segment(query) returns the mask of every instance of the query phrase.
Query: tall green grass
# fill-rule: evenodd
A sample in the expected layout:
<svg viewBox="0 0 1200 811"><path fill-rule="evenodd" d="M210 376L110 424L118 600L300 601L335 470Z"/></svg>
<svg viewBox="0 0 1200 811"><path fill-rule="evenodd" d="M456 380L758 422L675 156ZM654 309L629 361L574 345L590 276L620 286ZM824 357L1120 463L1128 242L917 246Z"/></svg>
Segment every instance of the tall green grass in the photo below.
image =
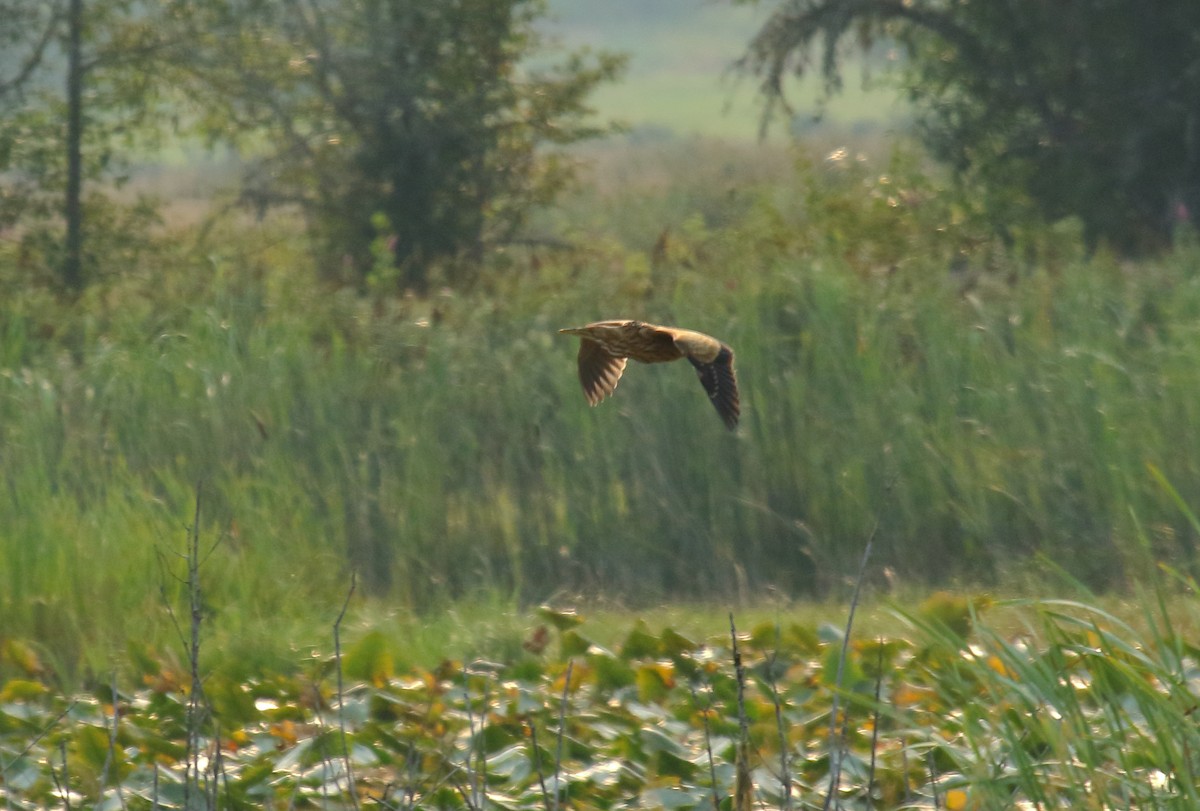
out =
<svg viewBox="0 0 1200 811"><path fill-rule="evenodd" d="M971 211L903 162L875 169L850 158L801 164L787 184L712 191L737 208L730 220L697 209L659 245L595 237L580 251L500 255L476 288L422 299L368 297L320 284L289 229L231 232L200 253L167 247L67 306L30 288L0 303L0 446L6 481L0 496L0 606L5 634L44 640L61 655L166 633L160 588L167 583L200 487L208 598L233 628L332 611L355 569L366 589L404 612L429 613L452 599L480 597L536 601L562 592L618 595L631 604L665 598L755 597L770 588L819 596L841 582L874 532L877 560L904 582L1008 582L1038 574L1047 558L1089 585L1121 585L1146 552L1191 566L1195 533L1147 463L1188 502L1199 492L1200 250L1184 247L1160 261L1128 265L1103 256L1083 258L1071 233L1020 231L1012 249L982 238ZM593 410L584 403L574 371L575 344L556 329L606 317L637 317L710 331L736 348L744 410L740 431L726 433L687 366L631 367L614 398ZM15 279L18 257L4 256L4 276Z"/></svg>
<svg viewBox="0 0 1200 811"><path fill-rule="evenodd" d="M923 641L912 660L911 682L926 687L933 701L923 706L898 691L895 704L881 708L904 737L919 742L913 748L938 776L946 807L988 808L1033 807L1191 809L1198 801L1193 751L1197 743L1192 717L1196 706L1192 687L1194 646L1185 641L1179 621L1192 622L1191 602L1169 606L1158 587L1138 591L1144 605L1136 627L1095 605L1071 600L1024 600L1011 602L1024 618L1024 628L1017 634L1002 634L980 621L971 642L930 618L908 614L912 634ZM1186 589L1194 600L1194 580Z"/></svg>

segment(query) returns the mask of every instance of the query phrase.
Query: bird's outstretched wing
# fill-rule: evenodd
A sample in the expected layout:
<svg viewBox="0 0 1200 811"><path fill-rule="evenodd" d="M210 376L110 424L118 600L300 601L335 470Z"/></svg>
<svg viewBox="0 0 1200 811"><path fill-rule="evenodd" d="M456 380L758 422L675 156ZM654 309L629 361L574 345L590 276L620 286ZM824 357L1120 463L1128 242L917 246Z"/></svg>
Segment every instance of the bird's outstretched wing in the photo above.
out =
<svg viewBox="0 0 1200 811"><path fill-rule="evenodd" d="M726 346L722 345L721 349L713 360L706 363L689 354L688 359L697 371L699 378L711 401L727 427L731 430L735 429L738 423L740 414L740 400L733 365L733 352Z"/></svg>
<svg viewBox="0 0 1200 811"><path fill-rule="evenodd" d="M578 371L585 395L590 405L595 406L606 397L611 395L617 386L627 363L627 358L613 356L598 343L583 336L581 340L578 358Z"/></svg>

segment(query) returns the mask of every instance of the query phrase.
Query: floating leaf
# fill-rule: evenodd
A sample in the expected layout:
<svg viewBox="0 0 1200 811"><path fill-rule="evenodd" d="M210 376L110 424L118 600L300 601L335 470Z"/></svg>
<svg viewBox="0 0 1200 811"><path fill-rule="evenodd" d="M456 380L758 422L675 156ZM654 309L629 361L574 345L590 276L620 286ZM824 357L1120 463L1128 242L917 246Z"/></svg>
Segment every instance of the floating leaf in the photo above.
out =
<svg viewBox="0 0 1200 811"><path fill-rule="evenodd" d="M662 808L668 811L694 807L701 802L694 793L683 789L670 787L648 789L643 791L640 800L641 806L645 808Z"/></svg>
<svg viewBox="0 0 1200 811"><path fill-rule="evenodd" d="M635 681L635 673L633 668L624 660L605 650L599 649L594 646L589 654L588 661L594 673L597 688L603 691L608 692L633 685Z"/></svg>
<svg viewBox="0 0 1200 811"><path fill-rule="evenodd" d="M27 677L39 677L44 676L46 672L34 647L25 641L16 639L9 639L4 643L2 659L14 665L22 670Z"/></svg>
<svg viewBox="0 0 1200 811"><path fill-rule="evenodd" d="M8 681L0 691L0 703L6 703L18 701L30 701L40 698L49 692L49 688L40 682L20 679L13 679Z"/></svg>
<svg viewBox="0 0 1200 811"><path fill-rule="evenodd" d="M75 728L72 741L72 752L78 764L85 764L97 773L103 768L110 755L110 740L108 731L100 727L88 725L80 725Z"/></svg>
<svg viewBox="0 0 1200 811"><path fill-rule="evenodd" d="M345 653L342 660L343 672L349 678L364 681L380 687L387 683L394 675L394 663L386 637L379 630L371 630Z"/></svg>
<svg viewBox="0 0 1200 811"><path fill-rule="evenodd" d="M540 618L560 631L564 631L578 626L585 621L574 609L556 609L542 604L536 611Z"/></svg>
<svg viewBox="0 0 1200 811"><path fill-rule="evenodd" d="M677 658L695 651L700 647L698 643L669 627L662 632L660 639L661 654L673 658Z"/></svg>
<svg viewBox="0 0 1200 811"><path fill-rule="evenodd" d="M571 630L563 633L560 639L560 649L561 655L564 659L585 654L590 648L592 643L577 632Z"/></svg>
<svg viewBox="0 0 1200 811"><path fill-rule="evenodd" d="M675 684L674 669L671 664L652 662L637 667L635 671L635 681L637 688L639 700L645 703L659 703L666 698L670 690Z"/></svg>
<svg viewBox="0 0 1200 811"><path fill-rule="evenodd" d="M821 640L816 629L793 622L784 628L782 641L784 646L800 654L807 655L814 655L819 651Z"/></svg>
<svg viewBox="0 0 1200 811"><path fill-rule="evenodd" d="M844 634L844 629L829 623L822 623L817 630L817 636L821 643L828 644L836 644L842 641Z"/></svg>
<svg viewBox="0 0 1200 811"><path fill-rule="evenodd" d="M621 655L627 659L638 659L651 657L657 655L661 648L659 639L652 634L644 620L639 619L629 633L621 647Z"/></svg>
<svg viewBox="0 0 1200 811"><path fill-rule="evenodd" d="M782 633L779 624L771 622L761 622L751 629L747 643L748 647L763 651L771 651L778 650L780 646Z"/></svg>

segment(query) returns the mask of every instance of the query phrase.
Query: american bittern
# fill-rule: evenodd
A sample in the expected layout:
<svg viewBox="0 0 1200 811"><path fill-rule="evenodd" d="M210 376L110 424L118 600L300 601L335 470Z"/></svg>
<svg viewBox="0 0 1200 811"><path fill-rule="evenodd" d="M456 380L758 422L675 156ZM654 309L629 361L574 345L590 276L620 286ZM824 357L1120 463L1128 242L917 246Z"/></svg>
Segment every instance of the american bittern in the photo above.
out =
<svg viewBox="0 0 1200 811"><path fill-rule="evenodd" d="M581 339L578 361L579 376L588 402L594 406L613 393L630 358L645 363L656 363L685 358L694 366L711 401L728 428L733 430L738 422L740 410L738 389L734 370L732 349L721 341L700 332L650 324L632 320L612 320L592 323L582 327L563 329L559 333L578 335Z"/></svg>

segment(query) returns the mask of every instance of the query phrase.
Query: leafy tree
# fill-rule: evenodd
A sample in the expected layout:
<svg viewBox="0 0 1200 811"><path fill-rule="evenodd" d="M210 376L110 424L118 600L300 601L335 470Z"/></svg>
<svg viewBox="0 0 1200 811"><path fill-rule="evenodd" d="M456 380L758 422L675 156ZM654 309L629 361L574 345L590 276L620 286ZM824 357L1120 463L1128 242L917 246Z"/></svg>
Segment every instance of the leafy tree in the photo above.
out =
<svg viewBox="0 0 1200 811"><path fill-rule="evenodd" d="M32 76L41 65L52 42L63 12L62 3L31 3L20 0L0 0L0 83L0 102L10 108L29 82Z"/></svg>
<svg viewBox="0 0 1200 811"><path fill-rule="evenodd" d="M31 123L24 113L29 98L37 89L37 81L48 54L52 50L63 19L64 4L27 3L20 0L4 0L0 5L0 170L6 174L0 182L0 230L14 225L28 209L27 199L33 187L28 172L17 172L23 168L20 158L29 148Z"/></svg>
<svg viewBox="0 0 1200 811"><path fill-rule="evenodd" d="M622 62L612 55L569 54L561 64L548 65L533 23L544 10L542 0L293 0L271 3L208 0L190 4L194 56L182 66L189 94L210 138L234 142L252 161L242 197L255 205L297 204L338 269L347 268L361 281L373 270L387 282L417 288L427 285L430 264L463 257L478 257L485 247L511 238L532 206L549 200L569 176L564 163L542 149L597 134L584 101L596 84L614 77ZM385 242L390 271L377 268L380 242Z"/></svg>
<svg viewBox="0 0 1200 811"><path fill-rule="evenodd" d="M120 147L149 132L159 109L154 103L155 61L168 56L158 5L135 0L61 0L45 3L0 2L0 116L0 228L20 225L24 247L40 254L48 265L56 269L63 287L78 291L96 268L84 246L112 229L115 204L99 190L85 193L85 181L120 182L122 165ZM144 218L145 207L134 219L120 217L125 230ZM93 226L87 226L88 213L99 215Z"/></svg>
<svg viewBox="0 0 1200 811"><path fill-rule="evenodd" d="M1058 0L785 0L754 37L741 65L761 77L763 90L772 103L784 102L783 79L818 64L831 91L839 89L842 58L854 49L865 50L882 41L893 42L908 56L899 77L918 109L919 131L933 153L955 169L959 177L983 189L993 216L1001 226L1028 200L1047 218L1078 216L1092 245L1103 238L1122 251L1135 252L1164 245L1179 222L1200 223L1200 4L1192 0Z"/></svg>

